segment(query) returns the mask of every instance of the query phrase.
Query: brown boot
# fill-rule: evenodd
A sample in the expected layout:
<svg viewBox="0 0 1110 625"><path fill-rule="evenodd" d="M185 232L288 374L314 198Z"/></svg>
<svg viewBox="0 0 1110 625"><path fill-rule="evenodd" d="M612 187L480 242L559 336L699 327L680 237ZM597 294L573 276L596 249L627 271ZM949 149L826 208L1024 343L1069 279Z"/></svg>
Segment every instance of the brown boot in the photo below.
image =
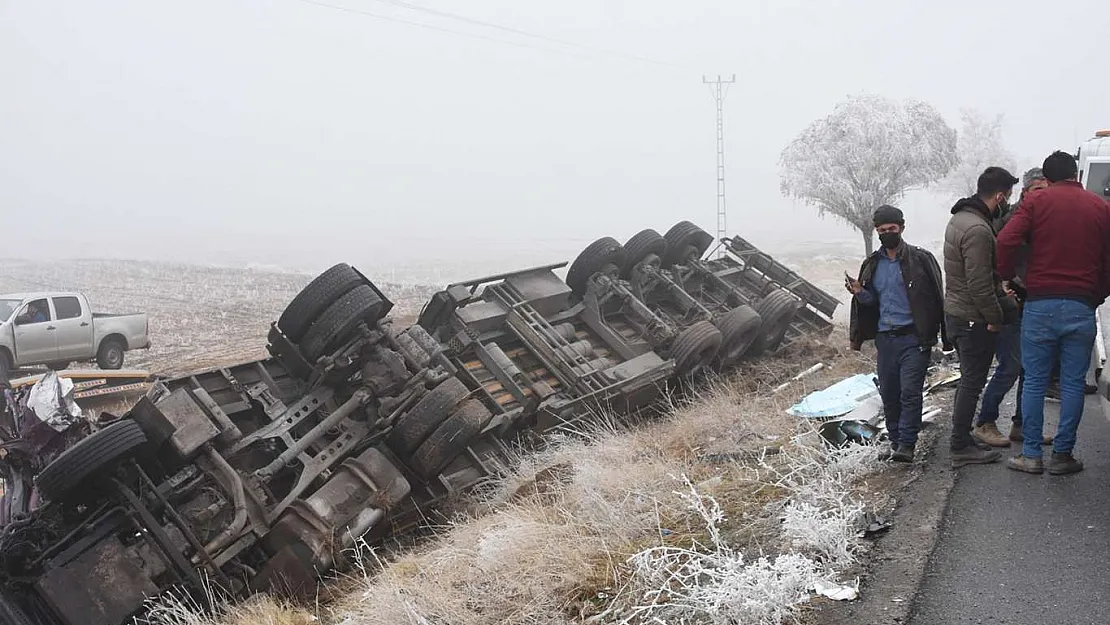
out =
<svg viewBox="0 0 1110 625"><path fill-rule="evenodd" d="M1010 442L1008 438L1001 433L994 422L987 422L979 425L973 428L972 436L993 447L1005 448L1010 446Z"/></svg>
<svg viewBox="0 0 1110 625"><path fill-rule="evenodd" d="M1013 470L1034 474L1040 474L1044 472L1044 464L1042 458L1031 458L1021 455L1007 459L1007 467Z"/></svg>
<svg viewBox="0 0 1110 625"><path fill-rule="evenodd" d="M1069 453L1064 454L1053 452L1048 467L1048 472L1053 475L1063 475L1077 473L1083 470L1083 463L1076 459Z"/></svg>
<svg viewBox="0 0 1110 625"><path fill-rule="evenodd" d="M1020 443L1023 442L1023 431L1021 423L1013 423L1010 429L1008 438L1012 441ZM1054 442L1054 437L1045 435L1042 441L1042 445L1050 445Z"/></svg>

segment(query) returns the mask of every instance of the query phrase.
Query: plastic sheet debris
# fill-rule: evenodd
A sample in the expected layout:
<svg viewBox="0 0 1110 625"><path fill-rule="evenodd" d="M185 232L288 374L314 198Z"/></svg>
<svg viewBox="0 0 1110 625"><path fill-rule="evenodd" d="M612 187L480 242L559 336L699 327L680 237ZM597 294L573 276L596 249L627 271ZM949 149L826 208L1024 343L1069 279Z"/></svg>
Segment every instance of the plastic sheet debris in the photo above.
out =
<svg viewBox="0 0 1110 625"><path fill-rule="evenodd" d="M82 418L82 411L73 398L74 384L72 380L61 378L54 372L50 371L43 376L32 388L28 397L27 405L43 423L47 424L57 432L62 432L68 429L73 423Z"/></svg>
<svg viewBox="0 0 1110 625"><path fill-rule="evenodd" d="M839 584L818 580L814 585L815 592L820 595L836 601L851 601L857 599L859 595L859 581L858 578L852 583L848 584Z"/></svg>
<svg viewBox="0 0 1110 625"><path fill-rule="evenodd" d="M873 444L881 439L882 432L878 427L865 421L849 420L835 420L824 423L818 428L818 432L824 440L836 447L841 447L851 444Z"/></svg>
<svg viewBox="0 0 1110 625"><path fill-rule="evenodd" d="M949 387L957 383L961 377L960 370L940 365L931 369L927 377L925 393L928 394L936 390Z"/></svg>
<svg viewBox="0 0 1110 625"><path fill-rule="evenodd" d="M862 538L869 537L884 532L892 527L893 523L883 517L879 516L872 512L866 511L861 521L862 528L858 536Z"/></svg>
<svg viewBox="0 0 1110 625"><path fill-rule="evenodd" d="M862 402L879 394L874 374L857 374L836 383L826 388L809 394L787 411L791 415L811 419L831 418L846 415L858 407Z"/></svg>

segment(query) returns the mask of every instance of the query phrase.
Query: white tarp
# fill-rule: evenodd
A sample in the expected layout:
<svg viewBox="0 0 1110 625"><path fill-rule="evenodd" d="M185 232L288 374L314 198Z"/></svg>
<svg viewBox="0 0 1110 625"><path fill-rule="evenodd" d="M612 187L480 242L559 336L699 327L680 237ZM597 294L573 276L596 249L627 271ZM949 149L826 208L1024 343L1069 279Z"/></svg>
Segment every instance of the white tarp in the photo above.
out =
<svg viewBox="0 0 1110 625"><path fill-rule="evenodd" d="M845 415L853 411L863 402L878 395L878 389L874 381L874 374L858 374L835 383L827 388L809 394L787 411L792 415L805 418L827 418Z"/></svg>
<svg viewBox="0 0 1110 625"><path fill-rule="evenodd" d="M56 431L61 432L67 429L83 415L82 411L73 398L74 384L71 380L59 377L53 370L46 374L32 387L27 400L27 406L32 409L37 417Z"/></svg>

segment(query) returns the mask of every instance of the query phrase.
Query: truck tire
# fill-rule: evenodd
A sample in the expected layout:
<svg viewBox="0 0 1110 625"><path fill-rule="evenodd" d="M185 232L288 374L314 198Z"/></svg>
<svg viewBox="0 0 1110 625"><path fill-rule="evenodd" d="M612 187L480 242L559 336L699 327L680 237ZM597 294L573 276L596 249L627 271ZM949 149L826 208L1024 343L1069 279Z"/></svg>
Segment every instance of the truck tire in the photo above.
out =
<svg viewBox="0 0 1110 625"><path fill-rule="evenodd" d="M596 274L601 272L617 274L624 262L624 251L621 245L614 239L610 237L604 237L592 243L583 250L571 265L567 274L566 282L575 294L581 297L586 291L590 278Z"/></svg>
<svg viewBox="0 0 1110 625"><path fill-rule="evenodd" d="M66 369L71 363L70 361L60 361L56 362L47 363L47 368L54 371L61 371Z"/></svg>
<svg viewBox="0 0 1110 625"><path fill-rule="evenodd" d="M723 337L722 345L717 358L719 364L723 369L734 365L742 359L754 343L758 340L763 323L761 316L751 306L743 305L732 309L718 321L717 326Z"/></svg>
<svg viewBox="0 0 1110 625"><path fill-rule="evenodd" d="M763 320L761 333L755 342L749 350L748 355L752 357L757 357L774 350L780 346L800 306L800 302L784 289L777 289L769 294L757 303L755 309Z"/></svg>
<svg viewBox="0 0 1110 625"><path fill-rule="evenodd" d="M456 407L469 395L469 391L461 381L453 377L446 380L428 392L411 408L401 416L388 438L388 444L400 457L408 457L454 412Z"/></svg>
<svg viewBox="0 0 1110 625"><path fill-rule="evenodd" d="M309 362L314 362L328 350L335 347L352 333L359 323L376 321L383 307L383 302L369 285L359 285L341 297L325 310L306 332L300 344L301 351Z"/></svg>
<svg viewBox="0 0 1110 625"><path fill-rule="evenodd" d="M115 338L107 338L102 341L98 350L96 360L99 368L103 370L118 370L122 368L125 356L125 346L121 339Z"/></svg>
<svg viewBox="0 0 1110 625"><path fill-rule="evenodd" d="M700 259L714 242L713 236L706 232L696 225L688 221L681 221L674 225L664 236L669 248L668 253L663 260L663 267L668 268L676 264L681 264L695 258Z"/></svg>
<svg viewBox="0 0 1110 625"><path fill-rule="evenodd" d="M660 263L667 252L668 244L665 238L653 229L645 229L629 239L624 245L625 259L621 269L621 276L627 278L631 275L633 269L651 255L658 257Z"/></svg>
<svg viewBox="0 0 1110 625"><path fill-rule="evenodd" d="M65 451L47 465L35 479L36 486L44 498L50 501L61 501L90 478L113 467L121 461L132 456L147 443L147 437L135 421L129 419L120 421L90 435Z"/></svg>
<svg viewBox="0 0 1110 625"><path fill-rule="evenodd" d="M419 447L412 456L409 464L415 472L426 479L432 480L463 452L489 422L492 415L479 400L471 399L461 404Z"/></svg>
<svg viewBox="0 0 1110 625"><path fill-rule="evenodd" d="M690 326L681 332L675 340L671 350L671 357L675 362L675 372L677 376L689 376L697 373L706 365L713 361L723 342L722 332L709 321L700 321Z"/></svg>
<svg viewBox="0 0 1110 625"><path fill-rule="evenodd" d="M3 348L0 348L0 372L7 374L15 369L13 358L10 352Z"/></svg>
<svg viewBox="0 0 1110 625"><path fill-rule="evenodd" d="M280 316L277 324L279 328L291 342L297 343L303 338L315 320L330 306L363 282L362 277L346 263L339 263L317 276L295 296Z"/></svg>

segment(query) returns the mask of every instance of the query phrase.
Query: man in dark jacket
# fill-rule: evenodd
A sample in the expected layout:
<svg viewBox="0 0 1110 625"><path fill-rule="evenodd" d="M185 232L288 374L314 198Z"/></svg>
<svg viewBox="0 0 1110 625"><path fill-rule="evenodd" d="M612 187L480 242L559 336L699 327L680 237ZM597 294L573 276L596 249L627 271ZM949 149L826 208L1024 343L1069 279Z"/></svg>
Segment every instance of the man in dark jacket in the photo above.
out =
<svg viewBox="0 0 1110 625"><path fill-rule="evenodd" d="M874 339L877 351L879 385L891 447L890 460L911 463L921 425L923 386L933 347L943 329L942 279L938 263L929 251L905 243L902 239L905 224L902 210L884 204L873 213L873 221L882 246L863 262L857 279L846 278L846 287L853 296L851 304L850 339L853 350L859 350L865 340Z"/></svg>
<svg viewBox="0 0 1110 625"><path fill-rule="evenodd" d="M1019 315L1015 322L1004 324L998 334L995 357L998 364L983 392L980 411L973 433L977 439L995 447L1010 447L1010 441L1019 442L1023 440L1020 396L1023 389L1020 346L1021 336L1020 311L1025 298L1024 279L1024 257L1027 250L1023 249L1019 253L1018 267L1015 279L1010 281L1009 290L1014 293L1018 303ZM1016 380L1018 386L1016 406L1008 436L1003 436L996 426L1002 401L1012 388ZM1022 190L1017 203L1018 207L1027 195L1048 185L1041 168L1037 167L1026 171L1022 178ZM1013 215L1016 207L1003 205L991 224L999 233ZM1045 444L1051 444L1051 437L1045 437Z"/></svg>
<svg viewBox="0 0 1110 625"><path fill-rule="evenodd" d="M995 462L1002 456L986 444L983 450L972 436L972 425L978 400L986 382L995 353L998 333L1004 324L1016 322L1018 315L1016 299L1006 295L996 268L995 233L992 222L1000 207L1007 204L1017 178L1001 167L989 167L978 178L976 195L959 200L951 210L952 216L945 231L944 262L946 276L945 321L948 334L955 343L960 362L961 378L956 392L952 415L951 458L954 467Z"/></svg>
<svg viewBox="0 0 1110 625"><path fill-rule="evenodd" d="M998 269L1003 278L1012 278L1016 274L1015 252L1025 243L1029 243L1025 283L1027 294L1022 326L1022 359L1026 377L1021 400L1024 421L1022 454L1008 461L1009 468L1032 473L1043 473L1042 446L1044 398L1054 361L1060 361L1061 410L1049 471L1054 474L1078 473L1084 466L1072 455L1084 402L1084 385L1096 334L1096 309L1110 293L1110 205L1077 182L1077 166L1072 156L1059 150L1044 160L1043 171L1051 186L1027 197L998 237Z"/></svg>

